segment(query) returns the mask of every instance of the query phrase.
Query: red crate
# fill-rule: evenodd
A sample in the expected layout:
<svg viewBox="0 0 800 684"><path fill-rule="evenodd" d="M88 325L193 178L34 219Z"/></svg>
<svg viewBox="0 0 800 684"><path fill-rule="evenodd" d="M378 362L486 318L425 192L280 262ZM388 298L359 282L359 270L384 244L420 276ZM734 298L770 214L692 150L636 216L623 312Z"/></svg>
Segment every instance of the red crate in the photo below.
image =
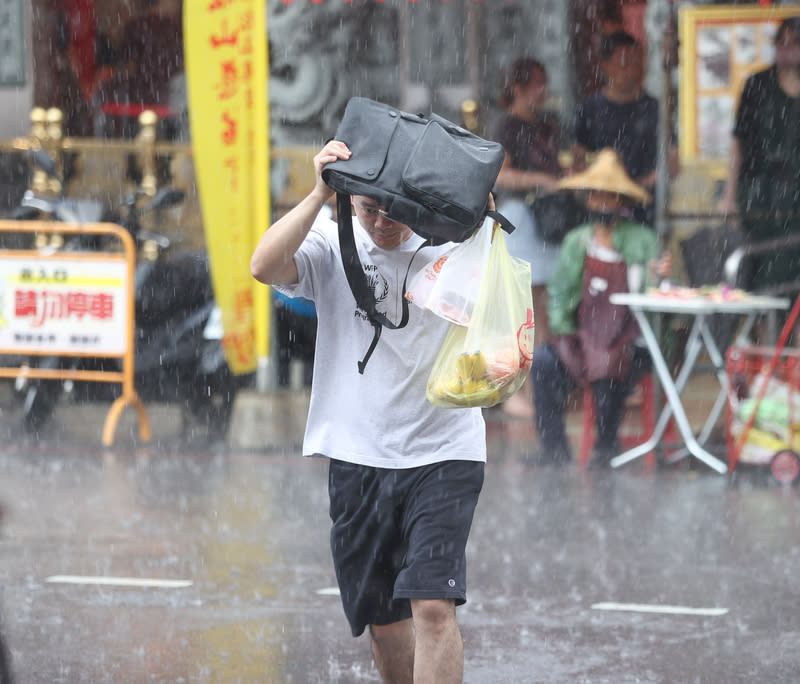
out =
<svg viewBox="0 0 800 684"><path fill-rule="evenodd" d="M740 464L769 467L772 474L778 481L788 483L800 479L800 349L756 346L733 346L726 353L726 370L729 382L726 422L728 464L731 472Z"/></svg>

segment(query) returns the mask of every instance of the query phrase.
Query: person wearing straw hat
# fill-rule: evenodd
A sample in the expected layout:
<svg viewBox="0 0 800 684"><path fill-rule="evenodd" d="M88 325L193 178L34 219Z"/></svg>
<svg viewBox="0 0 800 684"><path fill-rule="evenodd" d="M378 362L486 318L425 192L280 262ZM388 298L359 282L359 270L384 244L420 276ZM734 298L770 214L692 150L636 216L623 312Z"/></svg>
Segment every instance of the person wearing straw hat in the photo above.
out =
<svg viewBox="0 0 800 684"><path fill-rule="evenodd" d="M600 151L594 163L586 171L560 180L558 188L575 191L587 209L588 221L567 233L548 287L551 340L534 354L532 370L537 429L541 448L540 462L567 463L572 458L564 427L564 412L569 394L577 387L591 384L597 411L597 435L593 464L604 467L618 451L617 435L626 397L643 371L649 369L650 359L647 350L634 344L640 330L627 307L610 304L610 295L617 292L638 291L671 273L671 257L667 253L659 259L657 237L650 228L628 218L633 207L651 202L651 196L628 176L616 152L607 148Z"/></svg>

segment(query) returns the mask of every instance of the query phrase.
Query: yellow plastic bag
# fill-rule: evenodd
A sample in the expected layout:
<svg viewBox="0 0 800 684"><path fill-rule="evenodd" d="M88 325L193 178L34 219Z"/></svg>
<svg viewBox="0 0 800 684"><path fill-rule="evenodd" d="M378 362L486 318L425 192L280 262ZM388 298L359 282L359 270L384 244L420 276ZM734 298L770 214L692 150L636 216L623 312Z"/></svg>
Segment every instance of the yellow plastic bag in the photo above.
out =
<svg viewBox="0 0 800 684"><path fill-rule="evenodd" d="M429 401L436 406L453 408L474 407L490 407L508 398L521 387L530 369L533 356L534 323L531 290L531 271L528 263L509 255L503 231L495 225L490 253L469 326L451 325L429 376L426 395Z"/></svg>

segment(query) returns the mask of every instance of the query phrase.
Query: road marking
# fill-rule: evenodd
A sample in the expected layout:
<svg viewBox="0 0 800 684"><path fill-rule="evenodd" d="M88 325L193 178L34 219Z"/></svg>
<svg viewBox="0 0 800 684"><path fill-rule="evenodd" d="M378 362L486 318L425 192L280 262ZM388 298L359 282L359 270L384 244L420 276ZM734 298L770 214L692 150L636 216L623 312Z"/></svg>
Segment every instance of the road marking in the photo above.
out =
<svg viewBox="0 0 800 684"><path fill-rule="evenodd" d="M594 604L590 607L595 610L640 612L649 613L680 615L711 616L721 616L728 613L728 608L695 608L684 606L657 604L646 604L604 602Z"/></svg>
<svg viewBox="0 0 800 684"><path fill-rule="evenodd" d="M124 577L86 576L64 575L56 575L45 578L47 583L77 584L86 585L98 585L159 588L182 588L190 586L194 583L190 580L146 579L142 578Z"/></svg>
<svg viewBox="0 0 800 684"><path fill-rule="evenodd" d="M318 595L335 596L340 596L340 591L338 587L326 587L317 590L316 592Z"/></svg>

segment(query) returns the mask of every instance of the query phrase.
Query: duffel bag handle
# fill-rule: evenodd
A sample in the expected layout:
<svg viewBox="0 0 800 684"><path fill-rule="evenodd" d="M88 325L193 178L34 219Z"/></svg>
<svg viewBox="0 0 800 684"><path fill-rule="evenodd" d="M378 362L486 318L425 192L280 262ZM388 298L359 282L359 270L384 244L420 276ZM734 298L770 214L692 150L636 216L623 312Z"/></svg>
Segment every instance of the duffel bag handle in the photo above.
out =
<svg viewBox="0 0 800 684"><path fill-rule="evenodd" d="M495 210L489 210L486 215L496 221L507 234L513 233L516 228L504 215L499 212Z"/></svg>

